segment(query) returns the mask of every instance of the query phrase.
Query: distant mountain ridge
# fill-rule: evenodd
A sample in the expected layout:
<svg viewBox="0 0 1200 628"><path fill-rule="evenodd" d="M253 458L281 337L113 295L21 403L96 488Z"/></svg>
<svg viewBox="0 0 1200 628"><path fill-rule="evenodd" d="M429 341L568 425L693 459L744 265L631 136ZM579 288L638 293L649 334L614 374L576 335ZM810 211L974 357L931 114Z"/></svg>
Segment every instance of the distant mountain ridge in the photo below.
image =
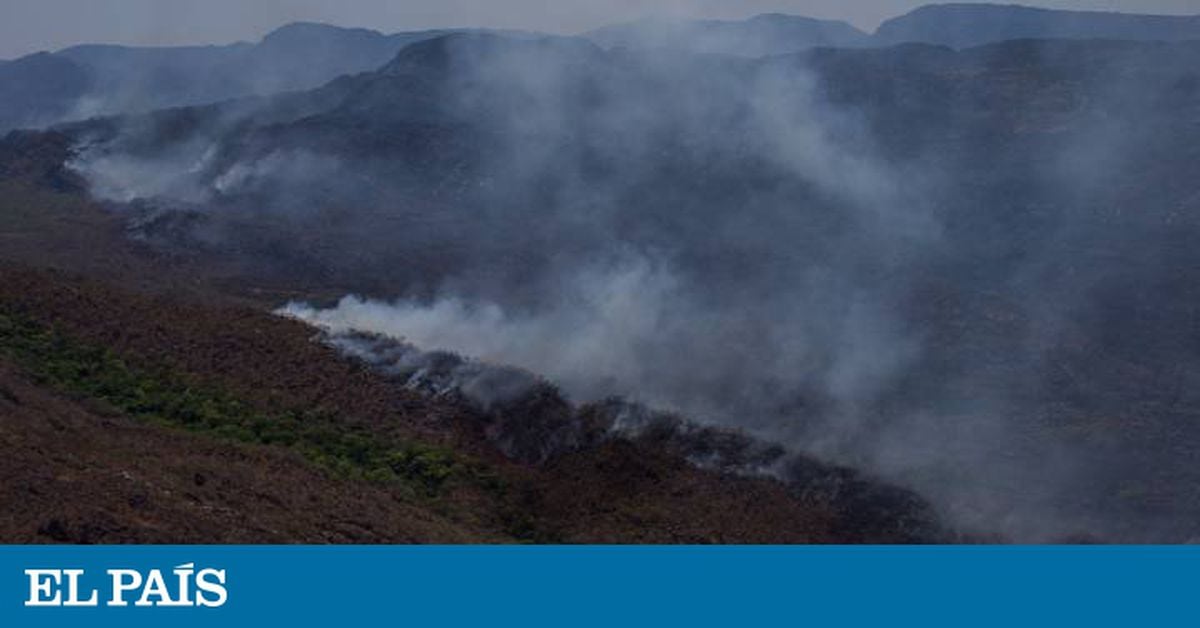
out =
<svg viewBox="0 0 1200 628"><path fill-rule="evenodd" d="M145 47L98 44L77 45L53 53L41 52L0 64L0 130L25 126L39 126L100 115L149 111L162 108L210 103L225 100L315 88L337 77L373 70L390 60L402 48L411 43L453 32L470 32L470 29L413 31L387 35L373 30L301 22L285 25L254 44L244 42L215 46Z"/></svg>
<svg viewBox="0 0 1200 628"><path fill-rule="evenodd" d="M24 124L36 126L50 123L62 118L81 97L92 87L93 80L83 68L63 57L44 52L30 55L17 60L0 63L0 131L8 127Z"/></svg>
<svg viewBox="0 0 1200 628"><path fill-rule="evenodd" d="M1055 10L1018 5L949 3L926 5L885 22L871 35L845 22L779 14L766 14L736 21L651 19L607 26L582 34L605 48L672 49L688 52L753 57L794 53L817 47L857 48L887 46L904 43L921 43L966 48L1017 39L1104 39L1146 41L1179 41L1200 39L1200 16L1155 15L1093 11Z"/></svg>
<svg viewBox="0 0 1200 628"><path fill-rule="evenodd" d="M753 57L796 52L813 47L857 47L870 45L872 36L843 21L821 20L799 16L779 14L764 14L738 21L698 20L684 21L646 20L608 26L585 33L585 37L605 47L650 48L678 48L689 52Z"/></svg>
<svg viewBox="0 0 1200 628"><path fill-rule="evenodd" d="M79 45L51 53L43 52L0 63L0 132L13 128L42 126L103 115L133 113L316 88L340 76L376 70L409 44L452 33L491 33L529 37L538 33L481 29L441 29L385 34L374 30L298 22L273 30L259 42L209 46L143 47L91 44ZM843 22L780 14L763 14L743 20L645 20L607 26L581 34L579 38L608 49L663 50L750 58L789 54L816 48L861 48L920 43L966 48L1015 39L1092 39L1180 41L1200 38L1200 16L1174 16L1052 10L1013 5L961 4L926 5L882 24L872 35Z"/></svg>
<svg viewBox="0 0 1200 628"><path fill-rule="evenodd" d="M959 48L971 47L1013 39L1101 39L1178 41L1200 39L1200 15L1190 16L1156 15L1092 11L1055 10L1016 5L949 3L922 6L905 15L883 22L872 39L878 46L909 42L938 44Z"/></svg>

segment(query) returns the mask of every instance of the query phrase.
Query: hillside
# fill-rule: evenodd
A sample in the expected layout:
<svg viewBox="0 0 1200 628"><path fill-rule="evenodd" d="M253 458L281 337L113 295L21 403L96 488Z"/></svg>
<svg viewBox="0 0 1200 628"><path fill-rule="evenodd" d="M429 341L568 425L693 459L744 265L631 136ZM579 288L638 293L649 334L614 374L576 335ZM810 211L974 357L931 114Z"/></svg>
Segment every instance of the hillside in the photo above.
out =
<svg viewBox="0 0 1200 628"><path fill-rule="evenodd" d="M284 295L319 297L319 289L294 277L275 281L209 256L163 254L126 237L120 217L98 207L69 183L49 176L62 158L56 136L10 136L0 171L0 378L0 440L4 446L5 501L19 505L0 516L0 537L7 542L289 543L528 542L906 542L931 540L943 534L918 498L839 469L811 463L809 482L792 485L696 468L669 447L644 439L600 440L533 465L506 457L486 432L487 419L468 403L418 394L319 343L310 327L269 313ZM546 419L529 411L513 418L535 426Z"/></svg>
<svg viewBox="0 0 1200 628"><path fill-rule="evenodd" d="M312 342L309 329L255 310L128 294L68 276L7 268L0 269L0 434L4 443L7 499L22 506L5 512L0 531L6 542L516 542L892 542L930 539L898 530L885 502L857 505L851 496L788 489L781 484L702 471L650 443L613 442L555 457L537 468L510 462L484 441L471 408L410 394Z"/></svg>
<svg viewBox="0 0 1200 628"><path fill-rule="evenodd" d="M112 408L40 385L21 370L0 357L0 440L6 453L0 466L6 480L0 492L8 506L0 516L0 535L6 543L332 543L479 542L505 539L449 521L425 508L396 498L386 487L336 478L284 449L239 444L134 421Z"/></svg>
<svg viewBox="0 0 1200 628"><path fill-rule="evenodd" d="M45 53L38 53L0 64L0 93L4 94L0 101L0 131L27 126L43 126L63 119L70 115L75 105L92 87L94 79L86 70L68 59Z"/></svg>

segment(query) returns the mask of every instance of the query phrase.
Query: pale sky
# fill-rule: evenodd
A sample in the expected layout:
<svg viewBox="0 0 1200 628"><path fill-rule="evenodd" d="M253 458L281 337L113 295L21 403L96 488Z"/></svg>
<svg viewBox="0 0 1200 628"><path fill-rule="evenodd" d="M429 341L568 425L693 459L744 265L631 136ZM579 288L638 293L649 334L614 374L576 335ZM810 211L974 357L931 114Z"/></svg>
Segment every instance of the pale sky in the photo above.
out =
<svg viewBox="0 0 1200 628"><path fill-rule="evenodd" d="M119 43L141 45L164 45L253 41L283 23L301 20L365 27L386 32L448 26L473 26L519 28L571 34L606 24L658 15L734 19L765 12L778 12L844 20L871 31L883 20L927 3L920 0L0 0L0 60L42 50L54 50L78 43ZM1200 0L1029 0L1025 3L1043 7L1171 14L1200 14Z"/></svg>

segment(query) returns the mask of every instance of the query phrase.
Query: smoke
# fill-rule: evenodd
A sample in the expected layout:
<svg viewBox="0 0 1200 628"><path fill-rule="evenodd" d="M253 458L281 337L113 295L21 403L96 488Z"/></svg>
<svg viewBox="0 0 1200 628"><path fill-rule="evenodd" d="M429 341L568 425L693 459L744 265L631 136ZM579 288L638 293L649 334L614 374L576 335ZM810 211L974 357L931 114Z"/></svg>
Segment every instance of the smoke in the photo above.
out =
<svg viewBox="0 0 1200 628"><path fill-rule="evenodd" d="M128 203L137 199L169 197L184 203L197 204L211 200L213 192L199 181L199 174L208 167L216 152L210 142L196 141L181 146L167 154L158 154L152 160L118 152L80 151L68 166L88 181L92 194L99 199L121 203Z"/></svg>
<svg viewBox="0 0 1200 628"><path fill-rule="evenodd" d="M832 341L816 342L797 335L806 323L803 311L749 327L749 319L766 317L771 311L751 312L756 306L719 308L701 303L668 270L637 258L603 270L592 269L571 274L533 311L508 310L496 303L449 296L426 303L407 301L388 303L347 296L333 309L321 310L293 303L283 311L336 333L365 330L424 346L470 355L488 362L510 364L542 374L563 388L572 399L585 402L617 396L695 416L699 420L745 415L747 424L757 419L765 428L788 400L769 392L773 389L786 396L808 376L833 399L846 403L874 395L917 349L866 305L852 302ZM685 347L690 357L682 363L679 354Z"/></svg>
<svg viewBox="0 0 1200 628"><path fill-rule="evenodd" d="M940 224L923 197L924 176L883 161L863 120L824 101L814 78L792 59L764 66L723 59L606 54L581 43L546 41L511 49L511 42L459 38L439 43L445 50L413 50L390 68L391 73L427 71L428 55L438 57L437 70L452 78L429 118L487 122L484 137L502 139L480 150L480 198L467 194L469 226L455 234L470 251L493 253L444 276L431 295L388 301L350 296L329 310L293 303L283 311L337 334L367 332L539 373L581 405L615 397L684 416L703 425L735 427L790 448L899 477L942 464L936 457L896 456L880 443L874 407L921 356L923 337L896 312L908 287L905 270L919 263L940 238ZM498 269L492 265L532 257L534 262ZM920 425L925 438L934 440L938 426ZM756 187L729 197L729 184ZM707 198L714 189L728 198Z"/></svg>
<svg viewBox="0 0 1200 628"><path fill-rule="evenodd" d="M744 77L718 71L699 81L701 59L609 56L581 42L547 40L526 45L490 38L457 38L442 42L440 70L453 79L435 114L486 123L489 136L503 138L482 157L488 188L471 218L506 236L524 228L533 242L506 242L501 251L528 254L538 245L555 246L512 296L513 280L473 266L444 279L433 300L384 303L348 297L333 311L308 317L339 330L356 329L402 337L423 347L445 349L542 373L584 402L615 394L694 415L700 420L722 420L783 433L806 430L780 424L780 417L805 404L849 406L876 397L919 351L919 344L888 310L895 273L881 286L880 265L902 268L938 237L936 222L916 199L916 179L902 187L898 172L879 162L862 125L819 102L812 78L799 66L772 66ZM694 193L706 170L724 178L726 167L766 172L782 193L776 198L753 196L714 203ZM710 160L729 160L730 145L743 153L715 168ZM482 238L466 248L485 251L493 245ZM632 212L647 212L663 222L638 220ZM602 158L605 172L593 173L591 163ZM793 250L817 239L819 250ZM757 208L739 208L736 201L756 202Z"/></svg>
<svg viewBox="0 0 1200 628"><path fill-rule="evenodd" d="M649 365L637 359L654 344L668 342L662 335L672 333L664 324L671 314L673 279L639 262L608 274L592 273L575 276L578 288L554 295L556 303L535 313L509 313L495 303L474 303L452 296L427 304L404 302L389 304L346 296L334 310L316 310L293 303L285 312L338 333L359 330L384 334L420 345L470 355L485 361L510 364L541 373L561 385L576 399L592 400L612 395L636 396L643 389L656 390L655 379Z"/></svg>
<svg viewBox="0 0 1200 628"><path fill-rule="evenodd" d="M737 427L808 453L898 477L945 462L936 457L898 456L882 442L877 405L921 356L923 339L899 314L911 273L940 238L940 225L923 196L924 176L883 160L863 119L826 101L813 76L793 58L772 62L605 51L569 38L515 42L490 36L460 36L411 46L373 82L359 85L337 111L404 134L413 120L466 133L471 157L435 144L423 150L428 178L413 184L403 166L407 147L373 146L341 134L328 140L312 129L258 143L253 134L232 138L244 119L226 113L200 123L185 143L144 141L161 130L122 134L150 147L130 163L128 149L106 145L79 165L98 194L119 198L160 197L217 207L280 212L310 231L327 225L304 222L303 209L323 204L312 182L369 180L370 197L346 191L326 197L366 206L423 199L436 206L410 222L379 223L367 218L344 246L404 252L398 259L379 254L371 271L378 274L433 243L454 241L438 254L450 257L422 275L434 290L392 302L348 297L330 311L294 304L286 312L338 332L368 331L541 374L580 404L616 397L683 415L702 424ZM938 427L888 416L892 430L933 440ZM404 97L415 79L432 102Z"/></svg>
<svg viewBox="0 0 1200 628"><path fill-rule="evenodd" d="M1186 455L1149 461L1171 429L1131 430L1124 422L1145 408L1165 425L1187 411L1153 380L1194 381L1194 355L1173 349L1191 308L1168 306L1191 266L1179 236L1191 228L1177 208L1196 202L1160 153L1185 154L1186 137L1172 138L1169 124L1125 125L1112 120L1169 119L1170 93L1188 110L1187 62L1154 47L1022 42L961 53L926 47L816 53L759 59L602 49L573 38L504 38L476 33L417 42L377 72L340 79L315 92L122 121L108 137L90 140L74 162L98 195L119 202L151 198L195 207L231 252L253 254L264 231L275 236L262 258L297 260L292 271L304 283L327 279L350 295L329 309L293 302L283 312L327 329L342 350L394 371L432 394L463 393L485 406L508 402L549 381L579 405L618 397L704 425L742 428L756 437L916 488L962 526L1035 542L1078 533L1118 539L1178 539L1188 534L1187 506L1123 498L1169 467L1173 491L1186 486ZM433 369L424 351L389 353L353 333L364 332L476 358ZM1157 307L1126 312L1132 285ZM1156 72L1122 72L1122 82L1106 81L1115 62ZM482 369L480 363L511 365L517 370ZM1141 248L1164 250L1149 262Z"/></svg>

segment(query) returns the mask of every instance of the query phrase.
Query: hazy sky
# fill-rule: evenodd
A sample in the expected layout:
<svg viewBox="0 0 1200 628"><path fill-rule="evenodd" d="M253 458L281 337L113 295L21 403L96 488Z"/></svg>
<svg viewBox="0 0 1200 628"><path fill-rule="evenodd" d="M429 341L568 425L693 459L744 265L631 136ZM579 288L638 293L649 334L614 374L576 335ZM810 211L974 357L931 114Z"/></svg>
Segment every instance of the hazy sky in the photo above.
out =
<svg viewBox="0 0 1200 628"><path fill-rule="evenodd" d="M782 12L847 20L864 29L873 29L879 22L927 2L920 0L0 0L0 60L40 50L54 50L80 42L108 42L150 45L230 42L240 40L256 40L279 24L299 20L319 21L349 26L362 26L388 32L442 26L492 26L574 33L603 24L665 14L715 18L738 18L764 12ZM1059 8L1077 8L1152 13L1200 14L1200 0L1031 0L1025 4Z"/></svg>

